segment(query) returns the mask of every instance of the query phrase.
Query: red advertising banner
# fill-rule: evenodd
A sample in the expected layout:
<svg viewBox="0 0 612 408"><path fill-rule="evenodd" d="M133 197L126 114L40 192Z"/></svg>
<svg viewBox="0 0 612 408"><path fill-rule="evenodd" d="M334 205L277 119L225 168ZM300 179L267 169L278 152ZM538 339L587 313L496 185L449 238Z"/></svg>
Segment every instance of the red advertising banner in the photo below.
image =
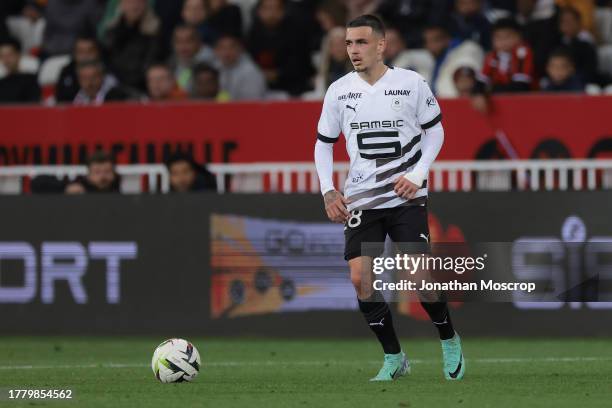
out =
<svg viewBox="0 0 612 408"><path fill-rule="evenodd" d="M0 107L0 165L63 163L78 163L97 147L112 150L120 163L159 162L177 149L191 151L196 159L205 162L276 162L311 161L321 102L262 102L225 104L191 103L166 105L150 104L111 104L99 107ZM564 95L560 96L531 95L495 97L490 114L484 115L474 110L468 100L441 100L447 140L439 157L443 160L465 160L477 158L510 157L525 159L533 157L567 157L580 158L610 155L612 148L612 96ZM347 160L343 146L337 145L336 159Z"/></svg>

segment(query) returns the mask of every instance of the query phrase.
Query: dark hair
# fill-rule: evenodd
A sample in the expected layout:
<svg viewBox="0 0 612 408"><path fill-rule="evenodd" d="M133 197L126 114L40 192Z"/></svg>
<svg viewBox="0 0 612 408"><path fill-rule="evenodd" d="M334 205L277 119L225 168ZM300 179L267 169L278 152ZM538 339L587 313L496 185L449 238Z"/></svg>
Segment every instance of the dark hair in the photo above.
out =
<svg viewBox="0 0 612 408"><path fill-rule="evenodd" d="M171 75L172 75L172 69L168 65L161 62L154 62L146 67L145 71L146 75L152 69L157 68L161 68L165 70Z"/></svg>
<svg viewBox="0 0 612 408"><path fill-rule="evenodd" d="M557 48L550 53L548 57L547 61L549 61L553 58L564 58L570 62L573 66L575 66L575 62L574 58L572 54L568 49L564 47L559 47L561 48Z"/></svg>
<svg viewBox="0 0 612 408"><path fill-rule="evenodd" d="M521 29L519 24L512 18L503 18L499 20L492 26L491 32L493 33L499 30L511 30L520 33Z"/></svg>
<svg viewBox="0 0 612 408"><path fill-rule="evenodd" d="M256 10L260 8L262 4L265 0L258 0L255 8ZM286 6L286 0L278 0L281 4L281 5L284 9Z"/></svg>
<svg viewBox="0 0 612 408"><path fill-rule="evenodd" d="M16 52L21 53L22 49L21 44L19 41L12 37L5 37L7 38L1 40L0 43L0 47L3 46L9 46L13 48Z"/></svg>
<svg viewBox="0 0 612 408"><path fill-rule="evenodd" d="M165 164L168 170L175 164L179 162L187 162L194 171L197 171L199 167L190 154L181 151L177 151L169 156L165 162Z"/></svg>
<svg viewBox="0 0 612 408"><path fill-rule="evenodd" d="M445 26L440 24L436 24L432 23L425 26L425 29L424 27L423 32L433 30L442 31L446 36L450 36L450 34L449 29Z"/></svg>
<svg viewBox="0 0 612 408"><path fill-rule="evenodd" d="M384 25L382 21L379 17L369 14L365 14L358 17L351 21L347 24L347 28L366 27L370 27L375 32L383 36L385 35L385 29Z"/></svg>
<svg viewBox="0 0 612 408"><path fill-rule="evenodd" d="M82 69L90 67L94 67L98 68L103 72L105 71L105 67L102 61L98 59L92 59L94 60L89 60L83 61L77 64L76 69L78 71Z"/></svg>
<svg viewBox="0 0 612 408"><path fill-rule="evenodd" d="M571 158L571 154L568 148L560 141L556 139L550 138L551 139L546 139L539 143L534 150L531 155L530 159L553 158L557 159L564 158Z"/></svg>
<svg viewBox="0 0 612 408"><path fill-rule="evenodd" d="M214 44L215 46L223 39L229 38L237 42L241 45L243 45L244 44L242 36L236 33L234 33L227 31L229 32L223 32L215 39Z"/></svg>
<svg viewBox="0 0 612 408"><path fill-rule="evenodd" d="M172 34L173 37L179 30L187 30L191 31L194 36L201 42L201 38L197 28L191 25L182 23L176 26L173 31Z"/></svg>
<svg viewBox="0 0 612 408"><path fill-rule="evenodd" d="M81 41L83 41L92 42L98 50L100 53L102 47L101 47L99 42L95 36L91 34L87 33L80 33L76 38L74 42L73 48L76 48L76 44Z"/></svg>
<svg viewBox="0 0 612 408"><path fill-rule="evenodd" d="M564 14L567 13L573 15L579 23L582 23L582 16L579 11L575 8L570 6L569 6L561 8L559 15L560 14Z"/></svg>
<svg viewBox="0 0 612 408"><path fill-rule="evenodd" d="M210 65L206 63L197 63L192 69L193 77L195 77L200 74L203 73L208 72L212 73L216 80L217 78L218 80L219 72L215 68Z"/></svg>
<svg viewBox="0 0 612 408"><path fill-rule="evenodd" d="M94 164L97 164L111 162L114 166L115 162L114 157L110 154L102 150L97 150L89 156L87 160L87 167L89 167Z"/></svg>

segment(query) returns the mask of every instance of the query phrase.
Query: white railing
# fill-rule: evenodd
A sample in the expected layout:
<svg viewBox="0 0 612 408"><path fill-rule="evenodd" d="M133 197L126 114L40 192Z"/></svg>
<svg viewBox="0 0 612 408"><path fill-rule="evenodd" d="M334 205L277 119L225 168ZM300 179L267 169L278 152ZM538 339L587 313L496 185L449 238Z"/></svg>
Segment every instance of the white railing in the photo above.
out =
<svg viewBox="0 0 612 408"><path fill-rule="evenodd" d="M612 160L532 160L444 161L435 162L429 175L428 188L432 191L472 191L549 190L583 190L612 189ZM319 191L319 184L314 163L251 163L249 164L210 164L207 168L217 176L218 192L247 192L314 193ZM169 192L169 177L165 166L158 164L150 165L118 165L117 170L122 177L122 191L126 193L153 192ZM0 193L18 194L22 192L25 180L39 175L52 175L62 178L66 176L71 179L77 176L86 174L86 166L59 166L14 166L0 167ZM348 163L334 163L334 180L336 186L342 186L347 176L349 168Z"/></svg>
<svg viewBox="0 0 612 408"><path fill-rule="evenodd" d="M18 194L23 191L24 181L40 175L51 175L60 178L68 177L71 180L78 176L87 175L87 167L80 165L46 165L44 166L12 166L0 167L0 193L9 194ZM150 165L118 165L116 169L121 178L121 191L128 194L133 193L139 193L144 191L165 193L169 191L169 178L167 170L165 166L160 164L152 164Z"/></svg>
<svg viewBox="0 0 612 408"><path fill-rule="evenodd" d="M429 177L428 186L431 191L499 191L522 190L579 190L612 189L612 160L488 160L486 161L442 161L434 162ZM217 176L218 191L223 193L228 186L231 192L319 192L319 185L314 163L253 163L251 164L212 164L207 167ZM348 175L349 163L334 163L334 180L336 186L342 186Z"/></svg>

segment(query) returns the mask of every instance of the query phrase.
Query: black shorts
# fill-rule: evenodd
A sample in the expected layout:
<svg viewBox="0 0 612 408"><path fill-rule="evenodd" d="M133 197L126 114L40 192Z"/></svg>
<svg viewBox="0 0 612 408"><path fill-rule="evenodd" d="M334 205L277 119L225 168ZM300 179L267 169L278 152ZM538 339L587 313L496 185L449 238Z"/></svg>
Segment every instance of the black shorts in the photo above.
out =
<svg viewBox="0 0 612 408"><path fill-rule="evenodd" d="M379 257L383 252L385 239L387 235L396 243L418 243L419 252L428 251L425 247L429 242L429 234L427 208L424 204L415 206L403 206L386 209L378 209L355 211L351 211L351 218L346 222L344 231L345 237L345 249L344 256L346 261L361 256ZM362 248L363 243L374 243L369 244Z"/></svg>

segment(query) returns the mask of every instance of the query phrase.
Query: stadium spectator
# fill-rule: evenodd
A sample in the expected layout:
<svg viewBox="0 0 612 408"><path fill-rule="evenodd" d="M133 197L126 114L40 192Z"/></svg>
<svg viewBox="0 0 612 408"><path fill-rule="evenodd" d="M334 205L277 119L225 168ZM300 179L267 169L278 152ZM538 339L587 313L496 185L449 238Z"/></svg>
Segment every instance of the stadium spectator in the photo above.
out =
<svg viewBox="0 0 612 408"><path fill-rule="evenodd" d="M76 68L80 88L74 99L73 103L77 105L100 105L106 102L119 101L124 101L130 99L133 95L128 91L119 85L114 77L106 73L105 68L102 62L98 60L91 60L79 63Z"/></svg>
<svg viewBox="0 0 612 408"><path fill-rule="evenodd" d="M100 46L95 38L87 35L77 37L74 46L71 62L62 69L55 89L55 98L57 102L72 102L80 89L76 67L80 62L95 60L101 60L102 58Z"/></svg>
<svg viewBox="0 0 612 408"><path fill-rule="evenodd" d="M480 45L470 40L453 40L445 27L436 25L431 25L425 29L424 34L425 46L429 54L426 59L421 58L413 60L415 70L421 74L429 83L433 92L438 96L451 98L459 96L454 81L454 74L458 69L466 67L476 70L480 70L484 56L484 53Z"/></svg>
<svg viewBox="0 0 612 408"><path fill-rule="evenodd" d="M155 0L153 4L155 14L160 18L161 24L159 35L161 40L161 47L163 50L162 55L167 57L171 48L171 43L172 37L175 27L181 23L182 19L181 15L183 6L183 0Z"/></svg>
<svg viewBox="0 0 612 408"><path fill-rule="evenodd" d="M224 34L219 37L215 46L215 52L217 59L216 69L218 69L220 80L220 86L223 91L227 92L232 100L249 100L264 99L266 91L266 81L260 69L254 63L248 54L245 52L241 39L231 34Z"/></svg>
<svg viewBox="0 0 612 408"><path fill-rule="evenodd" d="M304 36L299 23L286 14L285 5L285 0L260 0L256 9L256 16L248 37L248 48L256 63L262 68L269 88L286 92L293 96L297 96L306 91L312 89L312 83L311 78L314 72L311 62L308 38Z"/></svg>
<svg viewBox="0 0 612 408"><path fill-rule="evenodd" d="M345 5L341 2L334 0L325 0L318 4L315 13L315 18L324 34L327 33L336 27L344 27L346 23L347 10Z"/></svg>
<svg viewBox="0 0 612 408"><path fill-rule="evenodd" d="M186 99L187 93L178 87L170 69L168 66L161 64L155 64L148 68L146 74L148 95L151 101L158 102L180 101Z"/></svg>
<svg viewBox="0 0 612 408"><path fill-rule="evenodd" d="M559 41L559 36L557 20L555 9L547 6L542 1L536 0L517 0L517 7L516 20L521 28L521 32L524 39L532 48L534 57L534 69L537 77L544 75L549 53L554 49Z"/></svg>
<svg viewBox="0 0 612 408"><path fill-rule="evenodd" d="M468 97L472 96L473 89L476 85L476 72L474 69L467 67L463 67L457 70L456 70L453 76L453 80L459 97Z"/></svg>
<svg viewBox="0 0 612 408"><path fill-rule="evenodd" d="M223 102L228 101L231 97L225 92L221 91L219 79L219 72L211 66L205 63L198 63L193 69L194 84L192 93L191 94L192 98L196 99Z"/></svg>
<svg viewBox="0 0 612 408"><path fill-rule="evenodd" d="M51 175L38 175L31 179L30 187L32 194L59 194L64 193L66 188L66 184L67 184L65 179L59 179L58 177Z"/></svg>
<svg viewBox="0 0 612 408"><path fill-rule="evenodd" d="M24 0L2 0L0 3L0 20L4 20L6 17L10 16L19 15L23 8L24 4Z"/></svg>
<svg viewBox="0 0 612 408"><path fill-rule="evenodd" d="M211 38L211 44L215 44L220 35L225 34L229 34L240 37L242 36L242 18L240 8L237 4L228 4L228 0L205 0L206 16L202 26L204 30ZM206 43L206 38L203 39Z"/></svg>
<svg viewBox="0 0 612 408"><path fill-rule="evenodd" d="M102 9L98 0L84 0L80 1L70 0L48 0L45 14L46 26L43 43L43 50L44 54L49 56L66 54L70 54L71 50L78 35L85 32L90 33L95 32L96 25L102 14Z"/></svg>
<svg viewBox="0 0 612 408"><path fill-rule="evenodd" d="M3 42L10 38L10 37L7 26L6 27L5 21L1 16L0 19L0 42Z"/></svg>
<svg viewBox="0 0 612 408"><path fill-rule="evenodd" d="M502 12L505 18L512 15L516 12L516 0L487 0L487 4L490 10L496 11L497 13ZM499 13L495 15L500 15Z"/></svg>
<svg viewBox="0 0 612 408"><path fill-rule="evenodd" d="M173 70L175 78L180 88L190 93L193 87L192 70L193 66L203 62L209 64L214 63L215 59L213 50L208 45L203 45L195 28L188 25L180 25L175 28L173 36L173 53L170 59L169 64Z"/></svg>
<svg viewBox="0 0 612 408"><path fill-rule="evenodd" d="M482 0L455 0L455 11L451 14L449 24L449 30L454 38L461 40L471 40L480 44L485 51L491 49L491 26L484 14Z"/></svg>
<svg viewBox="0 0 612 408"><path fill-rule="evenodd" d="M578 15L579 14L583 29L592 37L596 34L595 19L595 0L554 0L557 6L562 9L567 8L571 8L577 11Z"/></svg>
<svg viewBox="0 0 612 408"><path fill-rule="evenodd" d="M405 68L409 67L401 65L396 61L402 61L408 58L409 53L407 49L406 43L399 29L394 26L387 26L385 32L386 47L384 54L385 61L388 65L395 66L399 66Z"/></svg>
<svg viewBox="0 0 612 408"><path fill-rule="evenodd" d="M347 16L347 21L351 21L360 16L366 14L375 14L379 5L381 4L382 0L345 0L345 5L346 3L348 13Z"/></svg>
<svg viewBox="0 0 612 408"><path fill-rule="evenodd" d="M217 186L215 176L204 167L196 163L190 155L179 152L174 154L167 160L166 164L170 177L170 191L177 193L212 191L216 191Z"/></svg>
<svg viewBox="0 0 612 408"><path fill-rule="evenodd" d="M241 8L234 4L228 4L227 0L185 0L182 12L183 21L196 29L204 43L211 46L215 44L219 36L223 34L230 34L236 36L241 37L243 32Z"/></svg>
<svg viewBox="0 0 612 408"><path fill-rule="evenodd" d="M157 61L161 57L160 38L160 21L151 7L147 5L147 0L120 0L119 14L108 23L104 36L103 43L109 52L109 62L111 70L123 84L144 91L146 87L144 75L146 67Z"/></svg>
<svg viewBox="0 0 612 408"><path fill-rule="evenodd" d="M40 66L40 62L38 58L34 56L30 55L26 52L24 52L19 41L15 38L7 34L2 41L0 38L0 43L9 43L13 44L16 42L19 47L19 51L18 72L22 73L37 74ZM5 66L0 62L0 79L8 74Z"/></svg>
<svg viewBox="0 0 612 408"><path fill-rule="evenodd" d="M408 1L402 0L382 0L379 5L376 12L391 26L395 27L399 30L405 44L410 49L423 47L422 32L426 25L430 22L432 10L441 1L423 0L412 0ZM439 7L435 12L440 13Z"/></svg>
<svg viewBox="0 0 612 408"><path fill-rule="evenodd" d="M86 176L80 176L66 186L65 191L66 194L101 193L120 193L120 176L116 173L114 160L111 155L103 151L97 151L89 157L87 164L88 171Z"/></svg>
<svg viewBox="0 0 612 408"><path fill-rule="evenodd" d="M482 70L483 79L490 91L494 93L505 92L519 92L532 90L534 83L533 53L529 46L522 42L519 25L512 19L501 19L494 25L492 34L493 50L487 54Z"/></svg>
<svg viewBox="0 0 612 408"><path fill-rule="evenodd" d="M574 62L570 53L563 49L551 53L547 66L547 76L541 80L541 90L547 92L584 92L584 84L581 79L576 73Z"/></svg>
<svg viewBox="0 0 612 408"><path fill-rule="evenodd" d="M21 57L21 50L19 42L13 38L0 43L0 60L6 71L6 76L0 80L0 104L11 103L34 103L40 101L41 90L38 84L36 75L29 73L23 73L19 71L19 65Z"/></svg>
<svg viewBox="0 0 612 408"><path fill-rule="evenodd" d="M342 27L336 27L327 34L323 42L321 49L321 61L316 79L316 87L322 97L326 90L332 82L336 81L347 73L352 71L353 67L346 51L345 38L346 29Z"/></svg>
<svg viewBox="0 0 612 408"><path fill-rule="evenodd" d="M212 45L210 42L210 37L208 33L206 33L206 27L203 25L206 18L206 11L205 0L184 0L183 6L181 14L183 22L188 25L195 28L199 34L201 40L207 42Z"/></svg>
<svg viewBox="0 0 612 408"><path fill-rule="evenodd" d="M21 14L17 16L7 17L6 24L11 36L12 36L20 41L22 50L26 53L34 55L38 55L42 46L44 33L46 25L46 21L44 17L44 2L41 0L27 0Z"/></svg>
<svg viewBox="0 0 612 408"><path fill-rule="evenodd" d="M384 56L387 65L399 67L416 71L422 74L429 75L432 69L434 63L433 59L426 49L407 49L405 41L399 29L394 27L387 27L385 31L386 46Z"/></svg>
<svg viewBox="0 0 612 408"><path fill-rule="evenodd" d="M559 30L562 35L561 40L561 44L567 48L576 64L576 71L585 83L598 82L598 76L597 69L598 65L596 48L593 43L591 35L582 28L581 17L577 10L569 7L561 10L559 17Z"/></svg>

